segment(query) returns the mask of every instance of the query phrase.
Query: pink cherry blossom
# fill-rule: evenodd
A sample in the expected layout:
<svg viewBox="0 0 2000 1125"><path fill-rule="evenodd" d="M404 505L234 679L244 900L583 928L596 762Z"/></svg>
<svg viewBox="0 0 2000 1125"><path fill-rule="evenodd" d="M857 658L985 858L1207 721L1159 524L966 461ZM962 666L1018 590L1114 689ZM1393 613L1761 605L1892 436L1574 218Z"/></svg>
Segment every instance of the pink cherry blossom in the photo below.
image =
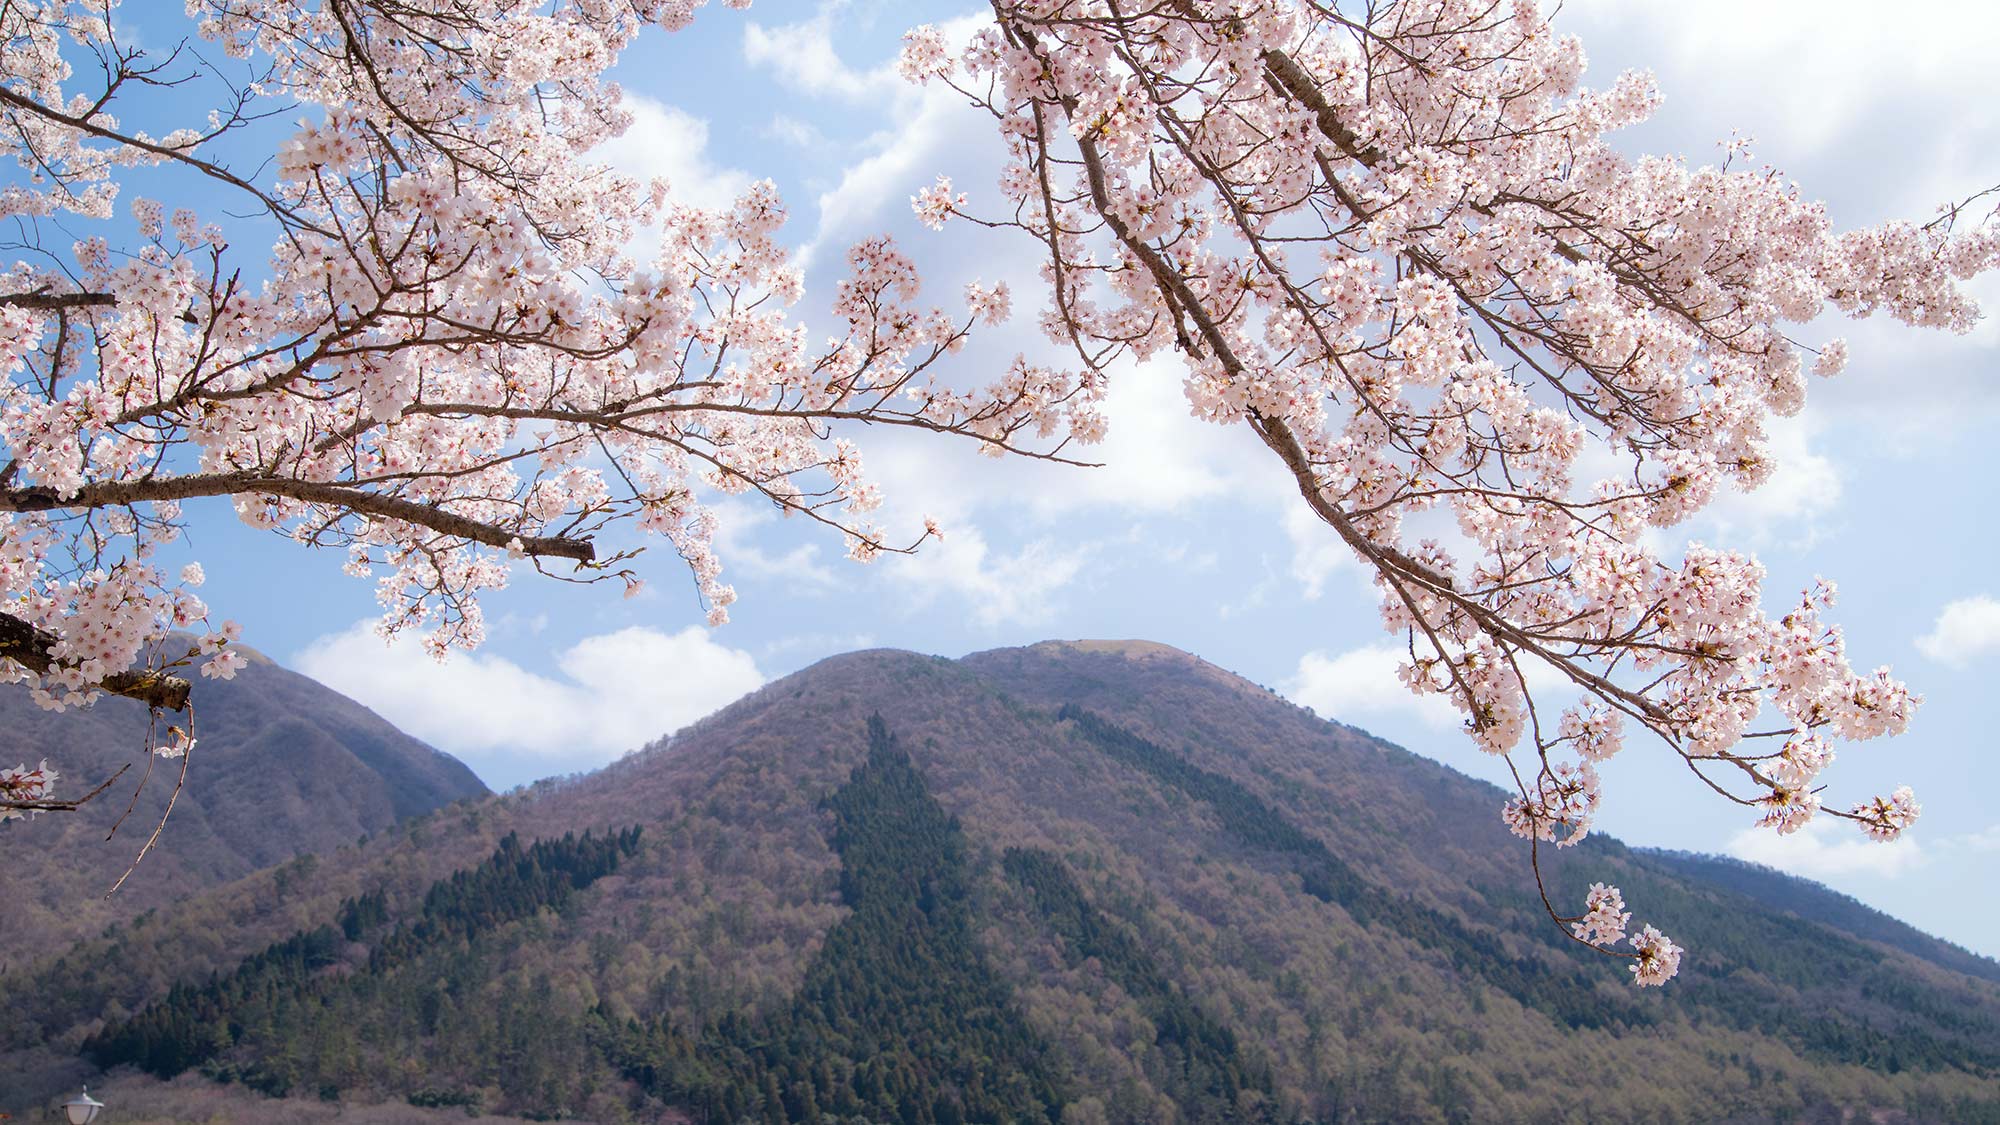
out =
<svg viewBox="0 0 2000 1125"><path fill-rule="evenodd" d="M978 325L1006 319L1006 288L978 289L958 311L926 303L912 262L884 237L854 246L821 325L790 318L803 283L783 241L787 207L767 180L722 207L697 208L608 168L592 153L632 121L607 73L643 29L686 27L701 0L412 1L188 0L191 42L169 57L114 35L107 3L28 0L0 7L2 151L35 172L0 191L0 207L31 250L0 272L0 444L0 593L26 641L0 659L0 681L23 683L45 707L73 707L108 689L172 710L187 698L183 667L226 680L246 663L198 597L199 563L168 573L153 560L185 527L184 500L227 496L245 524L344 555L346 572L374 582L385 634L416 630L439 656L484 638L480 596L526 573L641 589L636 545L606 534L622 525L665 545L692 576L697 612L721 625L735 596L715 547L715 498L749 491L846 539L856 559L910 550L932 532L871 522L882 500L845 428L895 427L960 438L997 453L1063 459L1067 443L1100 435L1099 382L997 354L979 387L941 367ZM159 83L176 84L176 108L207 92L221 100L162 138L120 123ZM275 113L294 124L269 165L223 163L226 138ZM99 225L78 236L62 223L111 220L129 171L152 165L187 198L130 198L130 230ZM941 38L914 36L911 65L927 72L947 62ZM964 201L945 181L933 188L936 221ZM174 628L197 634L195 654L163 641Z"/></svg>
<svg viewBox="0 0 2000 1125"><path fill-rule="evenodd" d="M46 760L42 760L33 770L24 765L8 768L0 768L0 822L34 815L34 809L22 807L54 800L54 784L60 777L58 772L50 768Z"/></svg>
<svg viewBox="0 0 2000 1125"><path fill-rule="evenodd" d="M967 202L967 198L962 192L954 196L952 182L948 177L939 176L934 184L921 189L912 199L912 208L919 221L932 230L940 230L954 210Z"/></svg>
<svg viewBox="0 0 2000 1125"><path fill-rule="evenodd" d="M1683 950L1653 926L1648 925L1630 938L1630 944L1638 956L1630 968L1636 985L1640 987L1660 986L1677 974Z"/></svg>
<svg viewBox="0 0 2000 1125"><path fill-rule="evenodd" d="M1645 532L1680 527L1725 492L1755 490L1773 474L1767 423L1803 406L1807 368L1830 377L1848 361L1844 340L1807 352L1787 332L1827 310L1966 332L1978 311L1959 283L2000 266L2000 224L1957 206L1932 223L1836 232L1822 207L1732 143L1720 167L1626 154L1614 134L1647 119L1661 98L1649 75L1628 73L1588 88L1584 52L1531 1L1401 0L1356 11L1300 2L1110 8L1080 0L1001 1L949 71L924 50L921 79L946 82L991 114L1012 151L998 186L1008 209L967 219L1017 231L1047 256L1045 329L1100 375L1128 358L1177 357L1197 417L1250 428L1290 475L1310 512L1377 575L1383 621L1410 649L1400 675L1411 690L1450 700L1481 750L1526 761L1502 819L1531 842L1581 840L1604 797L1595 766L1645 734L1775 831L1794 831L1817 811L1854 820L1881 838L1900 831L1916 807L1891 797L1839 812L1817 796L1832 739L1863 740L1901 732L1920 700L1885 670L1855 672L1819 589L1778 618L1765 614L1763 567L1727 545L1656 549ZM1525 670L1554 671L1585 698L1558 718L1542 714ZM1649 927L1640 941L1642 985L1671 977L1679 951ZM1450 538L1416 538L1412 517L1449 516ZM919 208L939 221L948 208L934 191Z"/></svg>
<svg viewBox="0 0 2000 1125"><path fill-rule="evenodd" d="M1623 939L1631 916L1624 908L1622 896L1617 888L1601 883L1592 883L1586 900L1587 912L1573 924L1572 930L1579 939L1594 944L1607 947L1615 944Z"/></svg>

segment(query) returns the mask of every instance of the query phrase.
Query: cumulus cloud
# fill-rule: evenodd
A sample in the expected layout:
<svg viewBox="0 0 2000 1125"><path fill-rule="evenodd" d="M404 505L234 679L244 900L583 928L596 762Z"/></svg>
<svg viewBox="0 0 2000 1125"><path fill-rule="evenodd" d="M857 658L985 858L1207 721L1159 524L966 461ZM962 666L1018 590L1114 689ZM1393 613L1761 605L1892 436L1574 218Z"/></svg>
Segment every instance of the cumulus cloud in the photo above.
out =
<svg viewBox="0 0 2000 1125"><path fill-rule="evenodd" d="M1642 67L1655 72L1666 101L1654 121L1633 131L1626 148L1680 154L1698 164L1719 159L1716 143L1738 128L1753 139L1756 157L1797 178L1805 194L1826 200L1832 219L1843 228L1895 219L1926 221L1939 206L1991 184L1991 154L2000 143L2000 115L1991 96L1991 44L2000 38L2000 5L1913 0L1888 20L1871 0L1688 0L1673 4L1642 4L1621 0L1571 0L1555 20L1559 31L1579 34L1591 53L1591 83L1606 85L1621 68ZM1798 333L1809 342L1847 335L1855 360L1845 375L1812 388L1815 412L1865 426L1873 440L1921 451L1944 432L1975 431L2000 408L2000 383L1989 377L1995 349L2000 349L2000 320L1990 317L1967 340L1940 332L1914 330L1881 315L1856 324L1828 319ZM1968 287L1990 309L2000 297L2000 279L1988 275Z"/></svg>
<svg viewBox="0 0 2000 1125"><path fill-rule="evenodd" d="M1673 5L1632 4L1618 0L1577 0L1564 6L1557 28L1582 34L1593 55L1593 80L1605 84L1629 55L1643 58L1659 72L1669 99L1666 116L1684 116L1675 101L1701 106L1726 105L1764 121L1789 148L1851 159L1852 126L1868 121L1886 106L1929 105L1947 111L1926 123L1948 126L1872 138L1890 144L1933 142L1949 149L1969 120L1976 121L1990 82L1990 45L2000 34L2000 8L1941 0L1917 0L1897 19L1885 20L1872 0L1770 0L1748 5L1731 0L1685 0ZM1905 165L1894 168L1890 176L1907 184L1926 169ZM1711 139L1719 138L1732 122L1711 123ZM1972 164L1975 155L1960 151L1958 164Z"/></svg>
<svg viewBox="0 0 2000 1125"><path fill-rule="evenodd" d="M1767 450L1777 466L1761 487L1746 493L1727 485L1719 489L1715 499L1699 518L1713 527L1719 540L1762 546L1783 545L1801 548L1810 546L1821 537L1820 520L1838 508L1842 493L1842 480L1836 464L1812 445L1812 429L1803 418L1773 418L1767 427Z"/></svg>
<svg viewBox="0 0 2000 1125"><path fill-rule="evenodd" d="M1135 419L1131 436L1112 439L1123 469L1115 481L1043 465L993 464L968 443L941 446L934 436L879 432L869 435L867 475L882 486L887 504L878 519L897 543L916 539L925 517L938 517L949 532L944 542L927 542L915 557L892 557L881 564L913 608L948 603L985 629L1050 621L1060 592L1081 573L1090 547L1043 538L997 546L976 522L979 515L1028 508L1043 515L1081 503L1078 493L1146 505L1214 494L1220 486L1197 467L1200 458L1162 456L1167 430L1184 431L1167 412L1186 407L1146 400L1138 386L1113 392ZM959 262L960 252L916 227L907 198L943 168L964 169L956 157L987 149L971 179L990 179L1003 150L960 96L938 87L918 89L895 75L892 55L871 69L852 65L834 48L833 31L840 4L823 4L811 18L781 25L748 24L742 42L744 64L819 105L850 104L881 125L859 144L818 199L817 223L793 259L808 271L840 269L837 250L856 239L889 231L921 259L928 298L952 307L967 272L1030 293L1035 281L1033 246L1022 240L1013 255L982 256L977 266ZM783 581L795 590L824 591L869 579L842 569L826 529L779 521L769 510L740 500L718 504L718 552L733 575ZM705 158L706 133L664 106L667 117L649 127L680 139L674 150ZM823 138L833 126L809 115L773 119L772 134L790 144ZM991 379L1004 355L965 361L963 377L970 382ZM1178 380L1170 380L1165 392L1178 401Z"/></svg>
<svg viewBox="0 0 2000 1125"><path fill-rule="evenodd" d="M970 608L972 620L984 628L1041 624L1053 618L1059 592L1071 583L1083 569L1090 550L1082 547L1064 547L1045 539L1032 541L1012 553L993 549L977 527L966 526L950 532L942 543L930 542L914 556L896 556L889 564L912 593L911 608L926 606L941 593L949 592Z"/></svg>
<svg viewBox="0 0 2000 1125"><path fill-rule="evenodd" d="M784 114L773 115L764 128L763 135L771 139L802 149L814 149L824 147L831 143L815 125Z"/></svg>
<svg viewBox="0 0 2000 1125"><path fill-rule="evenodd" d="M772 124L782 138L795 142L812 136L823 151L827 134L848 135L856 118L878 124L853 149L858 155L840 166L830 187L818 196L819 223L811 239L800 248L795 260L805 269L824 260L837 263L838 253L853 241L889 230L906 236L916 232L908 201L914 192L947 169L970 185L991 182L1005 153L985 116L967 105L965 99L940 83L918 88L896 74L893 53L871 69L856 68L842 58L832 43L833 20L841 5L825 4L811 19L775 27L752 24L746 28L743 45L745 64L817 103L847 103L854 107L840 122L817 125L785 116ZM980 21L964 18L942 25L948 38L965 38ZM936 280L935 263L920 262L928 279Z"/></svg>
<svg viewBox="0 0 2000 1125"><path fill-rule="evenodd" d="M879 521L896 536L914 531L925 516L939 519L949 535L943 543L927 543L915 559L893 559L886 566L921 605L940 597L965 602L970 619L985 627L1044 622L1057 595L1080 574L1092 545L1035 536L1036 523L1062 523L1078 512L1176 513L1251 491L1246 482L1252 464L1274 477L1247 434L1204 423L1190 416L1177 362L1124 363L1111 380L1103 409L1110 423L1106 442L1064 452L1103 467L1090 469L1014 460L1002 464L977 455L971 443L940 443L931 435L871 433L866 468L887 499ZM952 308L965 281L1006 282L1024 303L1010 329L990 330L942 375L947 382L970 387L993 379L1017 349L1038 362L1068 365L1074 358L1032 328L1029 300L1040 291L1040 250L1031 240L960 232L948 241L918 228L907 200L941 171L950 171L977 200L990 189L1005 154L982 114L968 108L963 97L937 84L922 89L902 82L889 59L868 70L843 59L832 42L832 4L804 22L745 30L744 60L782 85L825 101L866 104L882 122L818 198L818 223L796 260L820 277L838 269L837 252L853 240L887 231L917 260L926 282L926 298ZM1000 547L993 517L1027 523L1026 535ZM943 27L949 38L968 36L976 21L960 19ZM977 237L977 253L966 254L964 237ZM762 561L746 556L746 574Z"/></svg>
<svg viewBox="0 0 2000 1125"><path fill-rule="evenodd" d="M1461 726L1461 713L1439 695L1414 696L1396 676L1396 667L1408 660L1407 650L1387 642L1330 654L1323 651L1307 652L1300 660L1295 674L1280 687L1292 701L1311 708L1321 716L1365 727L1370 717L1397 716L1413 718L1432 729L1451 730Z"/></svg>
<svg viewBox="0 0 2000 1125"><path fill-rule="evenodd" d="M749 173L717 163L711 154L708 121L650 97L627 93L622 104L634 119L625 133L597 147L593 155L623 173L643 180L666 178L677 201L706 208L729 207L752 182Z"/></svg>
<svg viewBox="0 0 2000 1125"><path fill-rule="evenodd" d="M1301 500L1288 495L1279 497L1284 531L1292 549L1289 573L1299 584L1303 596L1307 601L1318 600L1324 593L1327 579L1344 568L1352 569L1355 559L1352 550Z"/></svg>
<svg viewBox="0 0 2000 1125"><path fill-rule="evenodd" d="M1090 507L1112 507L1145 513L1178 513L1212 500L1273 495L1289 508L1297 506L1288 478L1244 427L1224 427L1193 416L1182 383L1186 370L1178 360L1155 357L1145 362L1124 364L1112 372L1101 408L1108 424L1105 439L1098 445L1070 450L1078 458L1102 466L1084 471L1047 467L1050 483L1033 494L1038 512L1051 516ZM1023 281L1016 292L1034 292L1033 281Z"/></svg>
<svg viewBox="0 0 2000 1125"><path fill-rule="evenodd" d="M443 665L431 659L413 639L385 644L367 621L321 638L293 657L293 668L365 704L402 729L464 760L478 772L497 762L532 760L543 774L596 767L711 712L764 684L751 655L716 643L705 629L693 626L672 634L639 625L585 638L554 656L555 674L538 673L498 655L456 653Z"/></svg>
<svg viewBox="0 0 2000 1125"><path fill-rule="evenodd" d="M867 101L895 96L903 90L901 80L888 65L864 72L847 65L832 45L833 20L838 6L827 3L810 20L775 26L749 23L744 30L743 49L745 61L752 66L771 69L783 84L801 93L835 97L851 101Z"/></svg>
<svg viewBox="0 0 2000 1125"><path fill-rule="evenodd" d="M1809 878L1831 880L1853 875L1898 876L1928 861L1915 839L1907 835L1893 842L1883 843L1868 839L1857 827L1830 817L1819 817L1791 835L1782 836L1768 829L1747 828L1736 833L1725 846L1729 855Z"/></svg>
<svg viewBox="0 0 2000 1125"><path fill-rule="evenodd" d="M997 460L977 454L971 443L941 444L931 435L885 435L869 448L868 470L894 504L954 522L973 510L1003 509L1027 514L1042 522L1059 523L1076 514L1112 511L1138 516L1186 514L1215 501L1245 501L1296 506L1296 494L1282 490L1291 481L1243 428L1226 428L1193 417L1181 386L1181 370L1172 361L1120 364L1112 373L1101 409L1109 425L1105 440L1094 446L1071 446L1062 452L1089 467L1018 459ZM1052 348L1033 357L1062 364L1066 355ZM1020 344L1019 335L1006 339L1009 348Z"/></svg>
<svg viewBox="0 0 2000 1125"><path fill-rule="evenodd" d="M824 560L820 541L828 535L823 525L805 520L783 520L774 505L756 500L730 499L712 504L717 518L714 547L728 572L782 581L791 592L819 592L834 587L838 581L832 568ZM757 530L784 524L801 541L778 553L762 545Z"/></svg>
<svg viewBox="0 0 2000 1125"><path fill-rule="evenodd" d="M1463 728L1463 713L1445 697L1437 694L1413 695L1396 674L1396 668L1410 658L1405 646L1386 641L1336 653L1314 650L1302 656L1294 675L1281 686L1285 696L1325 717L1366 727L1368 718L1390 716L1414 719L1430 729L1455 731ZM1543 713L1552 714L1574 701L1575 689L1557 670L1536 660L1522 657L1520 667L1530 693Z"/></svg>
<svg viewBox="0 0 2000 1125"><path fill-rule="evenodd" d="M1845 487L1840 468L1816 441L1822 429L1804 416L1769 418L1766 427L1765 451L1776 467L1761 487L1746 493L1727 481L1719 485L1711 502L1687 523L1666 529L1649 528L1642 533L1644 545L1666 556L1678 555L1680 546L1690 540L1726 543L1750 548L1802 550L1818 544L1828 533L1828 525L1839 517ZM1576 479L1587 488L1607 479L1629 487L1632 468L1630 457L1607 445L1594 442L1586 445L1576 465Z"/></svg>
<svg viewBox="0 0 2000 1125"><path fill-rule="evenodd" d="M1915 641L1916 647L1932 660L1956 667L1964 667L1974 660L2000 650L2000 601L1983 594L1952 601L1939 614L1931 631Z"/></svg>
<svg viewBox="0 0 2000 1125"><path fill-rule="evenodd" d="M1981 855L2000 852L2000 824L1993 824L1982 830L1950 836L1938 841L1941 851Z"/></svg>
<svg viewBox="0 0 2000 1125"><path fill-rule="evenodd" d="M901 99L904 106L893 115L893 129L873 142L864 156L843 168L835 185L818 197L820 223L812 240L799 252L799 261L804 265L820 260L823 253L876 233L891 222L909 233L915 224L908 199L945 167L963 167L941 155L954 139L966 138L970 112L959 97L928 88Z"/></svg>

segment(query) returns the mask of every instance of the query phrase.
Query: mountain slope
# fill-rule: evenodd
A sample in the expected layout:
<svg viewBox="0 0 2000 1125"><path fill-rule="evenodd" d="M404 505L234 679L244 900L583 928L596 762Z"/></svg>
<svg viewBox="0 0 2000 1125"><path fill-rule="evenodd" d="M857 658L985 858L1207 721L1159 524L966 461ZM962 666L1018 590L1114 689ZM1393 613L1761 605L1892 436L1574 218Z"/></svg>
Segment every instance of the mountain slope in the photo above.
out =
<svg viewBox="0 0 2000 1125"><path fill-rule="evenodd" d="M1646 853L1665 866L1701 882L1731 890L1775 909L1900 950L1945 969L2000 983L2000 963L1927 933L1814 881L1795 877L1762 865L1727 857L1677 851L1648 849Z"/></svg>
<svg viewBox="0 0 2000 1125"><path fill-rule="evenodd" d="M321 853L454 801L487 796L487 789L462 763L408 736L357 703L246 648L248 663L233 680L195 679L193 695L198 743L189 762L189 777L157 846L113 900L104 899L160 818L174 786L178 762L159 761L134 805L131 797L142 775L149 717L142 704L107 697L87 708L58 713L42 710L19 688L0 688L0 728L9 732L5 764L46 758L63 771L61 795L78 795L133 762L119 782L80 810L0 826L0 949L43 948L300 855ZM105 837L130 804L132 810L114 838Z"/></svg>
<svg viewBox="0 0 2000 1125"><path fill-rule="evenodd" d="M421 817L302 873L294 864L213 891L0 982L18 1020L0 1031L0 1088L39 1092L103 1066L136 1121L164 1089L134 1063L237 1105L235 1120L277 1120L283 1106L243 1090L619 1120L1045 1120L1079 1121L1766 1120L1866 1110L1878 1120L2000 1120L2000 987L1838 925L1841 915L1786 913L1658 857L1597 840L1549 868L1558 892L1575 895L1583 878L1616 877L1693 951L1668 990L1632 990L1616 962L1576 951L1543 916L1515 844L1492 816L1498 791L1298 708L1216 668L1159 645L1044 644L952 661L893 652L857 653L816 664L599 773ZM472 895L460 870L518 870L522 888L545 885L507 844L593 830L636 842L616 869L554 899L492 887ZM272 984L200 991L249 965ZM424 928L457 937L418 947L397 936ZM170 1057L115 1046L144 1041L194 1053Z"/></svg>

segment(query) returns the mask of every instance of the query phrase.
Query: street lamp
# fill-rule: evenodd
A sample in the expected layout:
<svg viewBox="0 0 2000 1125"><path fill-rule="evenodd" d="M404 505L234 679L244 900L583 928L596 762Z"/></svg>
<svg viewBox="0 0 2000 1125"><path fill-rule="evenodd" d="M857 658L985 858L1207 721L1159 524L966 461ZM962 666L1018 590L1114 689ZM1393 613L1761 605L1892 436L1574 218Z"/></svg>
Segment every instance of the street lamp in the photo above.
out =
<svg viewBox="0 0 2000 1125"><path fill-rule="evenodd" d="M67 1121L72 1125L90 1125L97 1117L104 1104L89 1096L87 1086L79 1096L62 1105Z"/></svg>

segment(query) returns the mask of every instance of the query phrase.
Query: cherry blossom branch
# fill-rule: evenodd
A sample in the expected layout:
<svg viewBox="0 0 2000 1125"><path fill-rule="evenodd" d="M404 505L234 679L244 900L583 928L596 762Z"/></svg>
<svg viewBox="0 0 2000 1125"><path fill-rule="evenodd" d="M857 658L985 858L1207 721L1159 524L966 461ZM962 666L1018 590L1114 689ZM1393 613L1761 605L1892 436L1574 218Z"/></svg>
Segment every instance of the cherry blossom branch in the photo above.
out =
<svg viewBox="0 0 2000 1125"><path fill-rule="evenodd" d="M108 899L118 891L130 877L140 863L155 847L173 811L178 799L185 787L193 754L193 740L189 741L180 753L181 764L175 783L160 817L149 836L126 869L103 896ZM149 752L149 770L151 756Z"/></svg>
<svg viewBox="0 0 2000 1125"><path fill-rule="evenodd" d="M250 473L178 476L91 484L66 497L47 489L0 489L0 511L28 512L122 506L224 495L269 495L333 506L357 513L397 520L468 541L532 555L572 559L587 564L596 558L596 549L590 541L560 537L524 536L504 526L481 522L432 506L361 488Z"/></svg>
<svg viewBox="0 0 2000 1125"><path fill-rule="evenodd" d="M104 792L130 769L129 761L94 788L79 798L63 800L53 799L19 800L0 798L0 809L21 813L58 812L74 812Z"/></svg>
<svg viewBox="0 0 2000 1125"><path fill-rule="evenodd" d="M117 303L114 295L106 293L57 293L38 291L31 293L0 294L0 306L42 311L53 311L79 308L110 307Z"/></svg>
<svg viewBox="0 0 2000 1125"><path fill-rule="evenodd" d="M133 699L155 709L179 711L186 708L191 687L187 680L149 670L116 672L96 682L98 688L111 694ZM56 654L62 641L54 634L8 613L0 612L0 657L38 674L47 672L60 662Z"/></svg>
<svg viewBox="0 0 2000 1125"><path fill-rule="evenodd" d="M1355 17L1306 0L1223 10L1191 1L995 3L993 28L975 32L956 62L935 28L910 32L900 68L912 81L944 80L994 116L1014 158L1000 180L1011 218L973 216L943 181L912 201L927 224L953 217L1024 231L1046 251L1054 288L1044 322L1060 321L1088 370L1169 348L1181 354L1196 415L1252 428L1288 469L1307 508L1376 573L1384 625L1408 638L1411 660L1398 672L1414 692L1446 694L1483 751L1533 753L1502 818L1531 844L1582 840L1602 799L1595 765L1619 750L1625 720L1651 733L1721 798L1759 810L1761 825L1791 832L1819 809L1827 738L1865 739L1899 731L1918 700L1885 672L1857 674L1821 613L1833 595L1822 585L1777 621L1761 611L1761 568L1748 555L1692 544L1673 562L1647 547L1641 533L1685 522L1724 485L1753 489L1771 474L1765 420L1796 411L1804 396L1802 352L1820 375L1839 370L1845 345L1799 346L1782 328L1826 307L1964 331L1977 311L1957 283L2000 264L2000 225L1953 231L1963 205L1935 223L1840 235L1776 175L1626 158L1604 137L1647 116L1658 97L1644 76L1627 74L1602 92L1581 88L1582 52L1530 5L1380 4ZM1636 982L1657 985L1673 974L1679 949L1652 928L1628 935L1617 889L1594 886L1584 914L1571 936L1637 961ZM1831 813L1890 839L1917 815L1908 790ZM1548 664L1584 697L1550 722L1527 671ZM1437 538L1413 540L1405 522L1435 512L1452 517ZM1592 449L1616 469L1593 484L1575 480ZM1764 707L1784 716L1778 731L1748 731ZM1750 737L1783 738L1782 750L1742 750Z"/></svg>

